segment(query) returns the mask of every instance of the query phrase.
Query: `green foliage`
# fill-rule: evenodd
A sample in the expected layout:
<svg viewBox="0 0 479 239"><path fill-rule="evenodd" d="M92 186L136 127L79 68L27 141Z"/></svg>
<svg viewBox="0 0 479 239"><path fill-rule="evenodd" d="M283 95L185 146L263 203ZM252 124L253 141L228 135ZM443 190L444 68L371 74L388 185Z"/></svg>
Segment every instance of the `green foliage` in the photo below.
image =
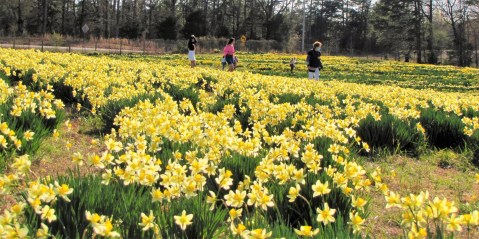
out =
<svg viewBox="0 0 479 239"><path fill-rule="evenodd" d="M285 94L275 95L270 95L269 97L269 101L274 102L277 104L289 103L293 105L294 105L300 102L305 97L300 95L291 93L283 93Z"/></svg>
<svg viewBox="0 0 479 239"><path fill-rule="evenodd" d="M244 111L241 110L241 106L239 104L239 95L235 94L236 95L230 95L227 97L219 97L215 103L215 104L208 106L208 109L210 113L216 114L222 111L226 105L234 105L235 109L235 113L234 118L239 121L242 127L243 131L247 129L252 130L252 124L250 124L249 119L251 115L251 109L246 104L241 105L247 109ZM233 122L229 122L232 124L233 126Z"/></svg>
<svg viewBox="0 0 479 239"><path fill-rule="evenodd" d="M477 145L478 141L474 141L474 137L469 138L469 137L465 135L463 131L465 126L460 117L453 113L445 112L444 111L431 108L426 109L422 110L420 118L421 125L422 125L426 132L427 140L429 145L440 149L447 148L463 148L467 142L473 145Z"/></svg>
<svg viewBox="0 0 479 239"><path fill-rule="evenodd" d="M265 155L261 154L255 157L248 157L241 155L237 153L232 153L232 155L226 158L223 158L218 166L218 168L224 167L232 172L232 176L233 182L232 188L236 188L239 182L243 181L245 178L245 176L249 176L251 180L256 177L254 173L256 168L259 164L261 160ZM210 188L216 190L216 186L215 182L210 182ZM215 186L211 185L215 183Z"/></svg>
<svg viewBox="0 0 479 239"><path fill-rule="evenodd" d="M120 183L113 183L108 186L101 184L101 178L91 175L82 178L72 174L70 176L64 177L60 177L56 180L61 184L66 184L75 189L69 197L71 201L69 203L62 200L58 201L51 207L55 209L57 216L57 221L51 223L50 228L52 234L62 238L82 238L85 234L91 238L92 232L88 227L88 222L85 215L85 210L103 215L112 216L115 221L122 219L120 224L122 229L120 233L125 238L138 238L142 237L143 233L137 224L139 220L141 212L147 213L150 210L160 209L158 205L153 204L147 188L134 185L126 186ZM39 217L30 207L26 212L27 222L32 229L39 227Z"/></svg>
<svg viewBox="0 0 479 239"><path fill-rule="evenodd" d="M5 103L0 105L0 122L4 122L8 125L9 129L14 131L17 138L23 142L20 150L16 150L12 143L10 141L11 147L0 148L0 155L7 156L15 153L20 154L25 154L34 155L40 146L45 137L49 136L58 126L63 120L65 116L64 110L56 110L55 118L47 119L37 113L33 113L30 111L24 111L19 117L13 116L10 113L11 107L13 103L11 99ZM32 140L28 141L24 140L24 133L29 130L35 133ZM1 164L6 162L0 162Z"/></svg>
<svg viewBox="0 0 479 239"><path fill-rule="evenodd" d="M131 98L126 99L122 99L115 101L110 101L104 106L100 108L99 113L104 123L103 127L102 132L109 132L112 128L119 129L119 127L113 123L115 118L121 110L127 107L134 107L138 102L148 100L153 103L156 99L161 98L161 94L157 93L153 94L146 94L135 96Z"/></svg>
<svg viewBox="0 0 479 239"><path fill-rule="evenodd" d="M151 209L157 219L156 221L160 228L160 232L164 238L215 238L229 230L225 222L228 212L224 209L208 210L203 193L189 199L183 198L169 202L157 203L152 203L150 192L151 188L137 185L124 185L118 182L112 182L108 185L101 184L101 178L97 176L80 177L71 173L69 176L60 177L56 180L61 184L65 183L75 190L70 196L71 203L60 199L52 207L56 211L57 219L49 225L52 234L59 238L90 238L93 232L85 215L85 211L113 217L115 228L123 238L154 238L151 230L144 232L139 224L142 212L148 215ZM181 215L182 210L186 210L187 214L194 214L193 223L184 232L175 224L174 216ZM31 232L35 232L40 226L40 217L29 207L26 211L27 224Z"/></svg>
<svg viewBox="0 0 479 239"><path fill-rule="evenodd" d="M164 88L164 91L170 95L173 99L179 103L185 99L186 99L190 100L195 110L197 109L197 104L199 101L199 96L196 87L193 85L186 88L183 88L179 86L171 84L168 84L168 86Z"/></svg>
<svg viewBox="0 0 479 239"><path fill-rule="evenodd" d="M210 211L205 199L206 197L206 193L201 191L197 196L189 198L182 198L163 205L161 212L157 211L156 215L160 216L159 217L160 232L163 238L204 238L202 239L216 238L226 234L229 230L229 225L225 222L228 217L228 213L227 209L220 207L212 211ZM180 215L184 209L187 214L193 214L192 224L187 227L185 231L181 231L180 227L174 223L174 216Z"/></svg>
<svg viewBox="0 0 479 239"><path fill-rule="evenodd" d="M357 135L370 146L373 153L379 149L386 149L396 153L398 150L417 156L419 147L423 139L421 133L417 131L416 126L413 122L407 122L400 120L393 116L388 114L384 114L379 121L375 120L371 115L360 121L357 130Z"/></svg>
<svg viewBox="0 0 479 239"><path fill-rule="evenodd" d="M299 197L293 202L291 204L286 196L288 193L290 187L295 185L280 185L276 183L271 185L269 188L271 192L274 196L274 200L278 207L278 211L268 211L268 218L273 221L278 220L283 220L291 226L297 228L301 225L314 225L316 222L316 209L319 208L323 209L323 204L326 203L332 208L337 209L337 213L341 215L348 215L351 210L351 200L339 189L335 188L329 193L325 195L317 197L313 197L312 186L319 180L324 183L328 181L331 186L333 182L329 178L324 171L317 174L308 174L306 177L306 183L300 187L308 190L302 190L301 195L303 195L308 202Z"/></svg>

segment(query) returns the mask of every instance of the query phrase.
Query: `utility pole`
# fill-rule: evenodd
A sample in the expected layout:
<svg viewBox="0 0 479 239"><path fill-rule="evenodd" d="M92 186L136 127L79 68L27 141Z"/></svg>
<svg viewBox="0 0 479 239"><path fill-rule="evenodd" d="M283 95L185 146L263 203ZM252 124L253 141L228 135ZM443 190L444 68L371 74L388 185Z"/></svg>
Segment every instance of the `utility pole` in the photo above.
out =
<svg viewBox="0 0 479 239"><path fill-rule="evenodd" d="M303 14L302 31L302 39L301 48L301 52L304 52L305 36L305 1L307 0L303 0Z"/></svg>
<svg viewBox="0 0 479 239"><path fill-rule="evenodd" d="M48 6L48 0L44 0L44 10L43 19L42 36L42 46L41 51L43 52L44 39L46 30L47 22Z"/></svg>

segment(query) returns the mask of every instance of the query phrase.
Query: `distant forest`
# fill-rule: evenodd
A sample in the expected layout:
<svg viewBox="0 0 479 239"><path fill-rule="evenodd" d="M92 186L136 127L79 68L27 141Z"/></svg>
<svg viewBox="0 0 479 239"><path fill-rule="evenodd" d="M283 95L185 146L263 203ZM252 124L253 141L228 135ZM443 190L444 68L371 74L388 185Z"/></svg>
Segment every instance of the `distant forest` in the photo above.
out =
<svg viewBox="0 0 479 239"><path fill-rule="evenodd" d="M107 38L152 39L185 39L192 34L201 37L223 38L234 37L238 39L245 35L247 40L274 40L277 50L282 51L293 45L300 46L303 41L306 51L315 40L322 41L329 51L339 54L368 54L399 53L420 63L437 63L439 54L446 52L452 63L461 66L478 65L479 15L479 0L311 0L307 1L289 0L0 0L0 36L7 37L18 36L40 36L53 33L80 38L87 37ZM85 25L89 27L86 35L82 29Z"/></svg>

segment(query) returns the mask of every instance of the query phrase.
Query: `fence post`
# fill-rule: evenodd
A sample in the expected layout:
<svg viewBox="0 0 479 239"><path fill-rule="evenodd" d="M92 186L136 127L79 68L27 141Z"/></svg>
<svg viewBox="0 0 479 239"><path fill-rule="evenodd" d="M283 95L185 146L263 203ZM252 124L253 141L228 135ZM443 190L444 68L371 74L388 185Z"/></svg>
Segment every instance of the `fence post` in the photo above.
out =
<svg viewBox="0 0 479 239"><path fill-rule="evenodd" d="M120 37L120 51L119 53L121 56L122 52L122 40Z"/></svg>

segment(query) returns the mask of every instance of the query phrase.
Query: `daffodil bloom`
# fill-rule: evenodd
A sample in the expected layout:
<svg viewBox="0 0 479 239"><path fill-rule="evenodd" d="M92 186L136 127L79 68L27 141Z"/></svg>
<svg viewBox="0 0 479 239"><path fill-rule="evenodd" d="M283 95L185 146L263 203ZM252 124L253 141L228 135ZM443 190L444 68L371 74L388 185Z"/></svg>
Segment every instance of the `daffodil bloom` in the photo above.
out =
<svg viewBox="0 0 479 239"><path fill-rule="evenodd" d="M294 202L299 194L300 189L300 185L298 184L296 184L295 187L290 187L289 192L288 190L288 195L286 196L290 199L287 201L291 202Z"/></svg>
<svg viewBox="0 0 479 239"><path fill-rule="evenodd" d="M350 222L347 223L352 226L353 230L353 233L357 233L361 231L363 227L365 220L358 215L358 212L350 212Z"/></svg>
<svg viewBox="0 0 479 239"><path fill-rule="evenodd" d="M213 210L214 209L216 205L217 197L215 193L211 191L209 191L209 195L208 195L206 200L208 204L211 204L210 208L209 209L209 210Z"/></svg>
<svg viewBox="0 0 479 239"><path fill-rule="evenodd" d="M59 185L58 182L55 182L56 189L55 190L58 195L59 196L63 198L66 202L70 202L70 199L68 197L69 194L73 193L73 189L69 187L69 186L65 184Z"/></svg>
<svg viewBox="0 0 479 239"><path fill-rule="evenodd" d="M402 217L401 225L408 226L412 225L413 224L415 220L414 215L411 211L408 210L403 212Z"/></svg>
<svg viewBox="0 0 479 239"><path fill-rule="evenodd" d="M55 210L47 205L43 207L41 211L41 217L43 220L47 220L50 224L53 220L54 222L57 218L55 214Z"/></svg>
<svg viewBox="0 0 479 239"><path fill-rule="evenodd" d="M354 195L352 198L352 206L358 209L364 209L363 207L366 205L367 201L360 197L357 197L357 199Z"/></svg>
<svg viewBox="0 0 479 239"><path fill-rule="evenodd" d="M88 220L93 225L98 224L102 219L103 221L103 217L96 213L92 214L87 210L85 213L87 221Z"/></svg>
<svg viewBox="0 0 479 239"><path fill-rule="evenodd" d="M160 190L162 189L153 189L151 193L152 197L152 201L155 202L160 202L164 199L164 195L162 191Z"/></svg>
<svg viewBox="0 0 479 239"><path fill-rule="evenodd" d="M325 225L329 224L331 222L335 222L335 218L333 217L334 213L335 215L336 209L330 209L328 203L324 203L322 211L320 208L318 208L316 210L318 214L317 219L318 222L322 222Z"/></svg>
<svg viewBox="0 0 479 239"><path fill-rule="evenodd" d="M226 205L229 206L238 208L243 206L244 200L246 196L246 191L242 191L236 190L236 192L234 192L230 190L229 193L230 194L225 195L224 198L226 201Z"/></svg>
<svg viewBox="0 0 479 239"><path fill-rule="evenodd" d="M23 211L26 205L26 203L22 202L20 202L16 204L11 207L11 211L14 216L18 216L24 213L23 212Z"/></svg>
<svg viewBox="0 0 479 239"><path fill-rule="evenodd" d="M229 213L229 217L228 221L232 221L237 218L240 218L242 214L242 209L235 210L237 209L233 208L231 209L230 209Z"/></svg>
<svg viewBox="0 0 479 239"><path fill-rule="evenodd" d="M105 237L113 238L120 237L120 234L112 230L114 229L111 221L108 217L103 223L97 225L94 229L96 233Z"/></svg>
<svg viewBox="0 0 479 239"><path fill-rule="evenodd" d="M366 152L370 152L370 148L368 143L367 145L367 143L363 141L362 144L363 148Z"/></svg>
<svg viewBox="0 0 479 239"><path fill-rule="evenodd" d="M464 225L471 226L477 226L479 223L479 212L476 210L469 214L466 214L462 215L459 217L461 221Z"/></svg>
<svg viewBox="0 0 479 239"><path fill-rule="evenodd" d="M83 164L83 155L81 153L77 152L73 154L72 161L76 164L80 166L84 165Z"/></svg>
<svg viewBox="0 0 479 239"><path fill-rule="evenodd" d="M48 226L43 223L41 223L41 228L38 229L35 235L36 237L36 238L40 239L44 239L48 238L49 234L49 230Z"/></svg>
<svg viewBox="0 0 479 239"><path fill-rule="evenodd" d="M223 168L224 169L220 169L220 173L218 177L216 178L215 179L216 183L222 188L226 190L228 190L233 183L233 179L231 178L232 174L233 173L229 170L226 170Z"/></svg>
<svg viewBox="0 0 479 239"><path fill-rule="evenodd" d="M314 194L313 192L313 197L315 197L327 194L332 190L329 187L329 182L327 181L323 184L319 179L312 187Z"/></svg>
<svg viewBox="0 0 479 239"><path fill-rule="evenodd" d="M231 221L230 229L233 235L238 235L244 238L248 238L250 231L245 229L247 228L241 223L238 224L238 226L234 226L236 225L232 222Z"/></svg>
<svg viewBox="0 0 479 239"><path fill-rule="evenodd" d="M27 227L23 227L17 222L12 226L7 226L4 228L4 232L2 238L11 239L24 239L28 238L28 231L29 231Z"/></svg>
<svg viewBox="0 0 479 239"><path fill-rule="evenodd" d="M193 214L186 215L186 211L184 210L183 210L181 215L179 216L174 216L175 222L176 224L180 226L181 230L185 230L188 225L192 224Z"/></svg>
<svg viewBox="0 0 479 239"><path fill-rule="evenodd" d="M426 228L419 228L419 230L415 224L413 224L410 231L408 233L408 238L411 239L426 239L427 237L427 232Z"/></svg>
<svg viewBox="0 0 479 239"><path fill-rule="evenodd" d="M399 206L401 202L401 198L400 195L395 193L396 192L390 191L389 194L389 196L385 196L386 202L387 202L386 207L387 208L393 207L395 206Z"/></svg>
<svg viewBox="0 0 479 239"><path fill-rule="evenodd" d="M307 237L312 237L318 234L319 233L319 229L312 230L312 227L310 226L302 226L301 225L300 230L296 229L294 229L295 233L300 236Z"/></svg>
<svg viewBox="0 0 479 239"><path fill-rule="evenodd" d="M453 232L456 231L462 231L461 222L461 218L455 216L457 215L453 214L448 218L446 220L447 223L446 230Z"/></svg>
<svg viewBox="0 0 479 239"><path fill-rule="evenodd" d="M22 156L15 158L15 160L13 164L11 166L16 169L17 169L20 174L23 175L27 174L30 170L31 165L31 161L28 158L30 157L27 155L22 155Z"/></svg>
<svg viewBox="0 0 479 239"><path fill-rule="evenodd" d="M110 182L113 177L112 170L110 169L106 169L104 173L101 175L102 179L101 183L105 185L109 185ZM155 201L155 197L153 197L153 201Z"/></svg>
<svg viewBox="0 0 479 239"><path fill-rule="evenodd" d="M265 239L271 237L272 233L273 232L267 232L267 230L265 229L256 229L251 231L251 237L249 238L256 239Z"/></svg>
<svg viewBox="0 0 479 239"><path fill-rule="evenodd" d="M149 229L154 227L155 225L154 221L155 219L154 215L152 210L150 210L150 212L148 216L143 213L141 213L141 223L138 224L143 227L142 230L145 231L149 230Z"/></svg>
<svg viewBox="0 0 479 239"><path fill-rule="evenodd" d="M479 174L477 174L475 175L476 183L478 183L479 185Z"/></svg>
<svg viewBox="0 0 479 239"><path fill-rule="evenodd" d="M32 140L35 133L33 131L27 130L24 134L24 138L26 141L30 141Z"/></svg>

